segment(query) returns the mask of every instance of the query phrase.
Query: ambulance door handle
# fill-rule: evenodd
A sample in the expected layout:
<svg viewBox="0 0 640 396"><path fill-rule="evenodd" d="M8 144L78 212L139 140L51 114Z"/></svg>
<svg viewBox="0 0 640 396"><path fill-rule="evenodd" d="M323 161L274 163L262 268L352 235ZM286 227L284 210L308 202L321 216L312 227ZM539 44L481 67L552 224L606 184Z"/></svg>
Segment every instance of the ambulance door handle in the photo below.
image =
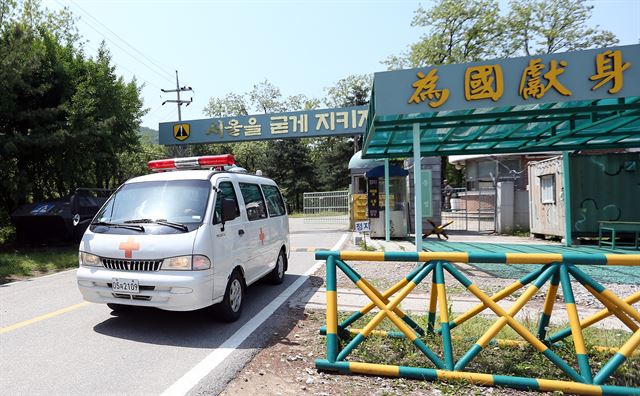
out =
<svg viewBox="0 0 640 396"><path fill-rule="evenodd" d="M244 230L240 229L239 231L238 229L238 234L242 236L243 235L245 234Z"/></svg>

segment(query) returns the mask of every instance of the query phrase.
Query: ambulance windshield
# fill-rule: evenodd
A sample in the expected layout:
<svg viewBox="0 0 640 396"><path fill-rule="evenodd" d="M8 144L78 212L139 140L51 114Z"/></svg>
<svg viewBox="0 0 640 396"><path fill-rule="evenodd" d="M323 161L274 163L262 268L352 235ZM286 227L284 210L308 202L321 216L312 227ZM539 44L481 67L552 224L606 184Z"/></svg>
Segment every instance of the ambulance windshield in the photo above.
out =
<svg viewBox="0 0 640 396"><path fill-rule="evenodd" d="M116 224L164 221L188 225L200 224L205 214L211 186L209 180L173 180L169 181L154 181L125 184L111 198L94 219L94 223L107 223Z"/></svg>

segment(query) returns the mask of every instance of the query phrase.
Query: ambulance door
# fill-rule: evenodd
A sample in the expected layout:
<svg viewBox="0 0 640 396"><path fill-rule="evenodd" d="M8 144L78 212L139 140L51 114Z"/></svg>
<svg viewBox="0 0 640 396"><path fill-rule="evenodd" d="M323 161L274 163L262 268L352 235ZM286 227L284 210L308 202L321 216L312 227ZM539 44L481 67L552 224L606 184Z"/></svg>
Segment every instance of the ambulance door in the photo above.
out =
<svg viewBox="0 0 640 396"><path fill-rule="evenodd" d="M251 271L247 276L247 282L252 283L267 272L267 263L269 246L267 238L268 234L268 218L265 204L260 187L255 183L248 183L240 182L239 186L244 203L247 217L245 240L248 246L247 259L247 267Z"/></svg>
<svg viewBox="0 0 640 396"><path fill-rule="evenodd" d="M262 184L261 186L266 203L269 216L268 223L268 230L265 242L270 246L267 258L269 269L274 269L281 247L286 244L286 238L288 234L288 220L284 203L280 193L277 187L272 185Z"/></svg>
<svg viewBox="0 0 640 396"><path fill-rule="evenodd" d="M238 200L238 194L231 179L225 178L220 178L217 182L217 190L212 223L213 258L211 258L215 276L214 295L214 299L224 295L227 281L232 269L238 264L246 262L246 250L243 226L244 222L240 213L240 206ZM234 200L236 204L235 218L222 224L222 196Z"/></svg>

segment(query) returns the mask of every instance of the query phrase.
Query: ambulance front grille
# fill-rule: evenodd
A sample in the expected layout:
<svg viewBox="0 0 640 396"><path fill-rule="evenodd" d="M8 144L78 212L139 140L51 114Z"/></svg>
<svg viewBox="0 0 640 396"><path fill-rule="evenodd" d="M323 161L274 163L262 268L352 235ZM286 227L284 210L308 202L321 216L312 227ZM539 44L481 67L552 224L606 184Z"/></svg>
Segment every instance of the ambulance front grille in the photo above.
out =
<svg viewBox="0 0 640 396"><path fill-rule="evenodd" d="M129 260L106 258L102 258L102 262L104 267L108 269L120 270L125 271L157 271L161 268L162 260Z"/></svg>

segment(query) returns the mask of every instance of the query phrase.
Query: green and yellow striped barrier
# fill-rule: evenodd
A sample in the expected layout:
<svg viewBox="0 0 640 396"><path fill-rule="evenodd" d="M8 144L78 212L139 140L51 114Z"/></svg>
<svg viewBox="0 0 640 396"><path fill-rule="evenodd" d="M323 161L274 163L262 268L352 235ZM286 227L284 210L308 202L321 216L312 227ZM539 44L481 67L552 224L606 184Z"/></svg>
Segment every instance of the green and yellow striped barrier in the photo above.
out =
<svg viewBox="0 0 640 396"><path fill-rule="evenodd" d="M640 388L604 385L613 372L631 356L640 344L640 312L631 305L640 300L640 291L623 299L608 290L579 269L576 265L607 265L640 266L640 255L590 254L541 254L462 252L375 252L323 251L316 253L316 259L326 259L327 320L321 331L326 337L327 359L316 359L316 367L323 370L430 380L446 380L465 379L473 383L491 386L496 385L530 390L555 391L589 395L640 395ZM572 381L518 377L465 371L465 367L488 345L530 345L561 370ZM409 367L346 361L351 353L369 336L398 337L408 339L436 368ZM453 266L455 262L519 264L542 264L543 268L533 271L490 297ZM582 330L612 315L620 319L632 332L631 336L618 350L602 347L598 350L613 352L613 356L597 373L592 370ZM404 278L382 293L347 264L347 260L370 261L414 261L420 264ZM452 330L487 309L499 316L495 323L479 338L469 350L457 359L454 355ZM338 268L372 301L338 324L337 272ZM429 274L431 278L426 332L398 306ZM449 274L480 300L479 304L453 320L449 318L446 295L445 272ZM514 317L548 281L549 286L535 336ZM580 283L604 305L605 309L581 321L575 304L571 278ZM570 326L551 335L546 335L559 287L561 287ZM568 337L572 337L576 355L577 370L553 351L554 344ZM434 335L439 334L443 352L442 358L429 348L421 338L427 333ZM499 340L495 337L506 326L512 327L525 341ZM362 329L354 329L349 326L375 308L379 310ZM527 287L508 310L503 309L497 302ZM400 331L382 331L375 328L387 317ZM436 314L439 310L439 327L436 329Z"/></svg>

